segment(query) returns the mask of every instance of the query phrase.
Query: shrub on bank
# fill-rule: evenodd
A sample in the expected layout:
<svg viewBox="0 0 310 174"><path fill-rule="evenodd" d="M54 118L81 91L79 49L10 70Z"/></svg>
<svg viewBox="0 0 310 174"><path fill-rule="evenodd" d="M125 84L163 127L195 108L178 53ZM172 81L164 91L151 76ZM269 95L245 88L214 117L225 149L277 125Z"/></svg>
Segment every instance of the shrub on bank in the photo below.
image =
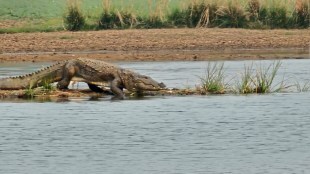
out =
<svg viewBox="0 0 310 174"><path fill-rule="evenodd" d="M226 28L232 28L230 27L237 28L242 28L246 26L247 22L247 20L246 15L243 9L239 6L235 4L231 4L233 3L232 2L228 3L227 7L223 7L219 8L216 12L216 23L219 27Z"/></svg>
<svg viewBox="0 0 310 174"><path fill-rule="evenodd" d="M167 11L167 8L160 6L160 3L154 3L157 5L154 10L150 10L148 15L135 15L127 10L110 9L110 0L105 5L97 23L97 29L116 29L139 28L157 28L180 27L187 27L191 28L200 27L242 28L305 28L309 27L309 4L304 0L296 0L296 7L292 10L288 10L288 6L278 1L272 1L277 3L270 3L260 0L249 0L245 3L242 4L241 1L233 0L227 2L219 1L209 1L199 0L188 3L184 8L176 8L170 12ZM81 30L85 25L85 19L77 3L68 3L67 12L64 19L66 29L72 31ZM78 0L69 0L75 2Z"/></svg>
<svg viewBox="0 0 310 174"><path fill-rule="evenodd" d="M72 1L68 1L68 5L66 15L65 13L64 19L65 29L69 30L70 31L76 31L80 30L84 27L85 23L85 19L79 7L79 5L77 1L75 0L70 0Z"/></svg>

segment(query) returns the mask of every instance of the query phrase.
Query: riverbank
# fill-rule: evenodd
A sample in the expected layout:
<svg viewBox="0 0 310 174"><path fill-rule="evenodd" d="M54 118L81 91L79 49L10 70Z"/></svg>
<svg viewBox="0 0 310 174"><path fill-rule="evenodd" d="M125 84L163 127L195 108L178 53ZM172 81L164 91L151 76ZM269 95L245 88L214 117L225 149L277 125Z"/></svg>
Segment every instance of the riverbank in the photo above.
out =
<svg viewBox="0 0 310 174"><path fill-rule="evenodd" d="M169 61L192 60L213 60L268 59L303 58L309 58L310 29L296 30L258 30L236 29L161 29L139 30L114 30L75 32L26 33L8 34L0 34L0 62L13 61L58 61L80 57L93 58L109 61Z"/></svg>

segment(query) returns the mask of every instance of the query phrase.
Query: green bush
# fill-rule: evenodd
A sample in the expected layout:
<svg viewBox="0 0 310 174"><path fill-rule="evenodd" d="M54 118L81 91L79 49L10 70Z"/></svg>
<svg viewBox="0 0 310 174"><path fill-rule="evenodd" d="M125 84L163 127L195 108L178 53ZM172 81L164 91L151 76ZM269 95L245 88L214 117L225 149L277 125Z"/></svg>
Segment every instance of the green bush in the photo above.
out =
<svg viewBox="0 0 310 174"><path fill-rule="evenodd" d="M270 8L269 11L267 22L270 27L273 28L287 28L287 23L288 19L287 16L287 12L286 8L282 7L272 7L274 8Z"/></svg>
<svg viewBox="0 0 310 174"><path fill-rule="evenodd" d="M68 5L67 9L67 13L65 14L64 19L65 28L70 31L76 31L80 30L84 27L85 23L85 19L81 11L78 7L77 5Z"/></svg>
<svg viewBox="0 0 310 174"><path fill-rule="evenodd" d="M267 8L267 7L262 6L257 9L257 12L255 12L251 9L248 9L249 13L250 13L250 17L248 22L254 22L254 28L289 28L291 24L290 23L290 18L286 15L288 15L288 13L285 7L271 7Z"/></svg>
<svg viewBox="0 0 310 174"><path fill-rule="evenodd" d="M98 24L99 29L113 29L118 27L116 26L121 26L121 23L115 12L104 11L101 16L99 20L99 26Z"/></svg>

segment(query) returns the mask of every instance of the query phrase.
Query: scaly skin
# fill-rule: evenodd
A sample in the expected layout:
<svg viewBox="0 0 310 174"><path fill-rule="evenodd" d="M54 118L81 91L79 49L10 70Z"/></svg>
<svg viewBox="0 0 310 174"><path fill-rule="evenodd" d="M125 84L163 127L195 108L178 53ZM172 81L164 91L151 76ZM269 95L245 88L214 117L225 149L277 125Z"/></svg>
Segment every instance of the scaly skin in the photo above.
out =
<svg viewBox="0 0 310 174"><path fill-rule="evenodd" d="M33 88L41 86L45 83L51 83L58 82L57 87L59 89L68 89L69 84L71 80L80 81L87 83L90 89L97 92L102 92L103 90L95 84L100 83L109 83L111 91L114 93L116 98L123 99L124 97L123 88L133 92L152 91L160 90L165 88L165 85L163 83L159 83L147 76L142 75L129 70L123 69L115 65L107 63L103 61L80 58L79 59L71 60L60 62L31 74L28 74L23 76L0 79L0 89L5 90L20 89Z"/></svg>

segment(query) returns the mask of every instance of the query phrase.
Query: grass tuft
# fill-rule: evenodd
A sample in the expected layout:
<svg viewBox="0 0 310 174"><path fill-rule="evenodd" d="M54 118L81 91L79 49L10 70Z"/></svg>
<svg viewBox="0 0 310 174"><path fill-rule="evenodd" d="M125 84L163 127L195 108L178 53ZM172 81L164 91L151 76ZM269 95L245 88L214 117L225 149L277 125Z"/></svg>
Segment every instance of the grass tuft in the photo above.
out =
<svg viewBox="0 0 310 174"><path fill-rule="evenodd" d="M278 92L285 88L284 85L284 81L281 81L278 85L274 85L274 80L277 74L279 69L281 66L281 61L276 61L278 62L274 62L267 67L263 67L262 65L258 66L257 66L255 72L253 69L253 65L248 66L244 66L244 71L241 75L241 81L237 82L237 86L236 87L238 92L242 94L257 93L265 93Z"/></svg>
<svg viewBox="0 0 310 174"><path fill-rule="evenodd" d="M222 94L225 93L226 85L224 81L224 63L219 64L217 63L211 63L209 62L207 67L206 69L205 76L201 77L200 76L201 84L201 89L202 93Z"/></svg>
<svg viewBox="0 0 310 174"><path fill-rule="evenodd" d="M245 94L254 93L255 91L255 87L254 89L252 81L254 79L252 78L253 72L253 68L252 70L253 64L250 66L246 66L245 64L244 68L244 72L241 75L241 82L239 81L237 81L237 91L241 94Z"/></svg>

